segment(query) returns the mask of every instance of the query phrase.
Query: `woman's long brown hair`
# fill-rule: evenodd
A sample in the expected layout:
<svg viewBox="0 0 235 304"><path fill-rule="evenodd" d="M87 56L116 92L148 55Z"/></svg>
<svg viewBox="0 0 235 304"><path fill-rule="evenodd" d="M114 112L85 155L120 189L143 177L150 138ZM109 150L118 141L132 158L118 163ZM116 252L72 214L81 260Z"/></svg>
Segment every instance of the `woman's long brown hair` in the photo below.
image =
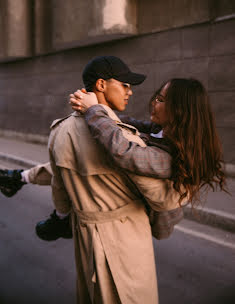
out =
<svg viewBox="0 0 235 304"><path fill-rule="evenodd" d="M180 201L187 196L192 205L201 201L199 190L204 186L209 186L214 190L218 185L220 189L225 191L225 175L223 169L223 160L222 149L218 134L216 129L214 116L210 104L208 95L203 85L198 80L192 79L171 79L167 90L165 104L169 122L164 129L164 137L168 139L173 147L172 176L173 183L175 190L180 193Z"/></svg>

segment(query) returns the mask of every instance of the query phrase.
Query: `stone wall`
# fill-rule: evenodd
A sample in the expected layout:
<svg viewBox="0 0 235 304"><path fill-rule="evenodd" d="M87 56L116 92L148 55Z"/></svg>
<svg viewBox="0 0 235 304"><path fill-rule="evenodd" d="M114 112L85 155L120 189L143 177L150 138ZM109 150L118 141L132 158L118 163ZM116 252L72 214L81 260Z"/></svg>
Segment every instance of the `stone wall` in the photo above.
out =
<svg viewBox="0 0 235 304"><path fill-rule="evenodd" d="M232 16L235 12L235 0L229 0L121 0L116 1L112 0L71 0L66 2L62 0L0 0L0 62L4 62L56 52L60 50L97 44L133 36L158 32L181 27L213 21L225 16Z"/></svg>
<svg viewBox="0 0 235 304"><path fill-rule="evenodd" d="M206 13L200 14L201 22L194 22L190 24L184 24L187 20L180 24L168 24L168 28L157 28L151 33L143 31L141 34L110 41L59 51L52 53L51 49L56 46L69 45L56 34L57 40L50 39L55 33L53 26L58 21L50 19L51 1L36 1L33 9L37 9L38 19L33 21L37 24L37 41L33 48L28 48L26 54L36 51L37 55L26 58L19 56L20 60L0 63L0 130L36 135L48 135L50 123L53 119L67 115L70 111L67 101L69 94L78 88L82 87L81 73L86 63L94 56L111 54L118 56L128 63L133 71L146 73L148 77L144 84L134 88L134 93L126 112L138 118L148 119L147 103L154 90L164 81L173 77L194 77L202 81L209 91L216 116L217 126L222 138L226 161L235 163L235 43L235 28L234 7L231 1L223 1L224 7L220 1L214 1L215 5L205 19ZM210 8L211 1L203 1L204 5ZM149 18L152 18L150 27L154 28L153 17L149 12ZM22 26L25 30L25 37L31 34L26 31L27 26ZM158 2L147 0L153 7ZM59 10L62 1L57 1ZM47 19L48 29L43 21ZM7 20L0 18L0 23ZM17 48L18 52L21 55L21 49ZM138 26L140 32L141 21ZM21 5L27 2L22 0ZM164 0L166 5L169 0ZM138 10L142 7L138 4ZM49 36L44 35L45 31ZM0 46L0 56L2 51Z"/></svg>
<svg viewBox="0 0 235 304"><path fill-rule="evenodd" d="M9 61L56 52L60 50L100 43L132 36L137 34L137 5L136 0L120 0L116 1L110 0L72 0L68 1L60 0L0 0L0 62L4 62Z"/></svg>
<svg viewBox="0 0 235 304"><path fill-rule="evenodd" d="M31 56L32 54L33 43L32 38L32 8L30 0L18 0L20 1L11 0L3 1L5 0L0 0L0 62L8 61L25 58Z"/></svg>

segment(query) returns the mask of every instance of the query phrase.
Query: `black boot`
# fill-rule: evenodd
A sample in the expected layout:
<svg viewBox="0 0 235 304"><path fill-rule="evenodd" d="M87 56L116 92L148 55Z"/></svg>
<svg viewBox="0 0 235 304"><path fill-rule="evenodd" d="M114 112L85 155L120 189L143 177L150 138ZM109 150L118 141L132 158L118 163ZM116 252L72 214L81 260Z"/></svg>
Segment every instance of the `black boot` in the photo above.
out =
<svg viewBox="0 0 235 304"><path fill-rule="evenodd" d="M61 237L67 239L72 238L72 231L70 223L70 215L66 216L64 219L60 219L56 214L56 210L54 210L49 219L42 221L38 222L35 228L37 236L41 239L43 240L50 241L56 240Z"/></svg>
<svg viewBox="0 0 235 304"><path fill-rule="evenodd" d="M24 170L4 170L0 169L0 189L3 194L8 197L11 197L17 193L17 191L21 189L24 184L26 184L26 183L21 181L22 175L21 177L21 172Z"/></svg>

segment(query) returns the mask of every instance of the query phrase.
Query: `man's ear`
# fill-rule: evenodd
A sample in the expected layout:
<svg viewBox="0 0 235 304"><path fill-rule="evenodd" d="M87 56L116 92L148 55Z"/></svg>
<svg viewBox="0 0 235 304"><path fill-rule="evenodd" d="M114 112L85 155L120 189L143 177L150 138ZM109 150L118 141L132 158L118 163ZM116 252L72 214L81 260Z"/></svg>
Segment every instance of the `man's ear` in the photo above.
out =
<svg viewBox="0 0 235 304"><path fill-rule="evenodd" d="M105 85L106 81L105 80L100 78L100 79L97 80L95 86L96 90L100 92L104 92L105 88Z"/></svg>

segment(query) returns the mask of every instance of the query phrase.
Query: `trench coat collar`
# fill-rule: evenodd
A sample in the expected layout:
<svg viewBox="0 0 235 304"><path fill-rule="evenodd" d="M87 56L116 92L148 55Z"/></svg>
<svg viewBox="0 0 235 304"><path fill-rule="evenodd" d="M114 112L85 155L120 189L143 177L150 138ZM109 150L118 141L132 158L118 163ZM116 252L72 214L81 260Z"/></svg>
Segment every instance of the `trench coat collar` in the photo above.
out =
<svg viewBox="0 0 235 304"><path fill-rule="evenodd" d="M140 135L139 131L133 126L130 125L122 122L120 119L110 107L106 105L100 104L106 111L109 117L113 120L121 127L123 127L130 130L133 134L138 135ZM80 117L85 115L76 111L75 111L69 115L65 116L65 117L54 120L50 127L50 129L54 128L56 125L65 120L69 117L71 116Z"/></svg>
<svg viewBox="0 0 235 304"><path fill-rule="evenodd" d="M109 117L117 123L117 125L123 128L123 127L130 130L134 135L140 135L139 131L133 126L130 125L122 122L120 119L111 108L106 105L100 104L106 111Z"/></svg>

